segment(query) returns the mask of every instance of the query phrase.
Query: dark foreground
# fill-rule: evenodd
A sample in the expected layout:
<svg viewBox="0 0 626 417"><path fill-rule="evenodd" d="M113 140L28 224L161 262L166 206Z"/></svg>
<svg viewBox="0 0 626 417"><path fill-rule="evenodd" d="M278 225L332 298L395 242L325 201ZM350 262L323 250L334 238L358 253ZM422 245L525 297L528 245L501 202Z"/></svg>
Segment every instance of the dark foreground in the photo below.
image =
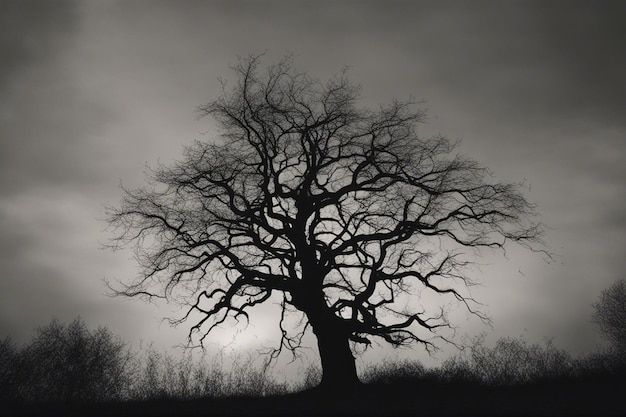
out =
<svg viewBox="0 0 626 417"><path fill-rule="evenodd" d="M277 397L251 398L244 397L177 401L173 400L134 402L67 404L52 403L30 404L11 403L0 406L0 415L5 416L263 416L271 415L284 416L496 416L609 416L626 415L626 381L623 376L610 379L558 380L528 385L508 387L490 387L459 383L447 384L425 381L386 385L366 385L349 392L338 390L324 392L317 389Z"/></svg>

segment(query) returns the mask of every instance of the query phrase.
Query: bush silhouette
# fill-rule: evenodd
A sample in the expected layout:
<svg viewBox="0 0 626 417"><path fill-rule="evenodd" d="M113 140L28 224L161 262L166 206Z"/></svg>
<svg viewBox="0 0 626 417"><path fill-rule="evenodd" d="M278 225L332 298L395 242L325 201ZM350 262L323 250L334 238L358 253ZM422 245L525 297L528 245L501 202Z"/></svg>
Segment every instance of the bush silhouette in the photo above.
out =
<svg viewBox="0 0 626 417"><path fill-rule="evenodd" d="M626 356L626 280L622 280L616 282L603 291L598 301L593 305L595 310L593 317L594 321L598 326L603 334L622 355Z"/></svg>
<svg viewBox="0 0 626 417"><path fill-rule="evenodd" d="M472 382L491 385L511 385L529 383L548 379L565 377L575 375L575 362L568 353L556 348L550 341L543 347L537 344L529 345L522 339L508 338L500 338L492 348L484 346L484 337L474 338L473 343L466 352L444 361L439 371L440 376L443 380L459 382Z"/></svg>
<svg viewBox="0 0 626 417"><path fill-rule="evenodd" d="M364 382L372 384L381 384L404 383L423 378L427 375L427 369L418 361L405 360L397 362L384 361L380 364L368 367L364 371L361 378Z"/></svg>
<svg viewBox="0 0 626 417"><path fill-rule="evenodd" d="M120 338L114 336L106 326L90 331L82 319L78 318L67 325L55 320L37 329L32 340L19 349L9 337L0 341L0 401L23 400L29 402L51 401L58 402L94 402L125 400L148 400L213 398L244 395L257 397L286 394L290 388L287 384L274 382L265 371L253 365L251 358L235 357L226 368L222 356L218 355L209 361L203 355L195 359L190 350L177 359L150 346L142 352L134 353Z"/></svg>
<svg viewBox="0 0 626 417"><path fill-rule="evenodd" d="M129 391L129 396L135 400L151 400L213 398L233 396L256 396L254 397L286 394L289 390L287 385L273 382L266 372L254 366L250 357L246 359L242 356L235 357L227 369L224 363L224 358L220 355L216 356L209 360L203 355L198 358L194 358L191 351L187 351L178 359L158 351L151 345L140 355L135 356L131 369L132 381Z"/></svg>
<svg viewBox="0 0 626 417"><path fill-rule="evenodd" d="M48 401L68 401L85 400L100 401L120 398L128 385L127 367L130 363L131 355L125 343L113 336L109 330L102 327L90 332L82 319L78 318L65 326L56 320L45 326L37 329L34 339L18 353L14 355L12 368L21 370L13 379L17 386L17 396L27 400Z"/></svg>

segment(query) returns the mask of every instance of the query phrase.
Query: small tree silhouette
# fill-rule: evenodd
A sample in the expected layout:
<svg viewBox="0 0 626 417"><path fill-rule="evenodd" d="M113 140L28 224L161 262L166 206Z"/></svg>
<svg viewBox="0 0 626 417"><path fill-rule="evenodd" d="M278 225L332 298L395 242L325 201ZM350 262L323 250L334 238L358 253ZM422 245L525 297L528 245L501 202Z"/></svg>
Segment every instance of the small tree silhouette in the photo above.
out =
<svg viewBox="0 0 626 417"><path fill-rule="evenodd" d="M77 318L67 326L55 320L43 327L37 329L35 337L19 354L19 365L24 370L19 381L19 396L31 400L75 401L80 400L100 401L120 398L128 385L126 368L130 361L131 355L125 344L117 338L105 327L90 331L81 319Z"/></svg>
<svg viewBox="0 0 626 417"><path fill-rule="evenodd" d="M210 143L199 142L186 149L184 160L171 167L161 167L150 174L150 187L127 191L120 208L109 208L109 222L121 231L114 240L114 247L134 243L143 274L116 293L128 296L162 297L191 305L183 319L197 320L190 332L190 343L196 333L200 342L221 324L246 319L254 306L271 301L281 306L279 322L282 338L272 357L287 349L295 353L309 327L317 338L323 371L322 384L344 387L358 382L351 344L369 346L373 337L396 346L418 343L431 350L433 337L447 338L439 331L449 326L443 308L452 299L483 319L462 285L471 283L461 270L473 259L462 256L465 249L475 254L478 248L502 248L510 241L527 246L540 240L541 227L532 220L534 209L513 184L489 182L489 171L472 160L454 154L455 144L440 136L425 138L418 136L415 126L426 119L424 111L411 111L411 103L397 101L376 110L358 108L359 89L341 73L324 84L294 70L289 58L260 72L258 57L252 57L233 67L239 80L217 99L199 108L200 115L213 116L221 128L221 136ZM417 299L422 290L431 301L439 298L443 304L428 308ZM287 331L287 316L302 324L297 331Z"/></svg>
<svg viewBox="0 0 626 417"><path fill-rule="evenodd" d="M594 320L606 338L613 343L614 347L623 355L626 355L626 280L621 280L616 282L602 292L599 301L594 304Z"/></svg>

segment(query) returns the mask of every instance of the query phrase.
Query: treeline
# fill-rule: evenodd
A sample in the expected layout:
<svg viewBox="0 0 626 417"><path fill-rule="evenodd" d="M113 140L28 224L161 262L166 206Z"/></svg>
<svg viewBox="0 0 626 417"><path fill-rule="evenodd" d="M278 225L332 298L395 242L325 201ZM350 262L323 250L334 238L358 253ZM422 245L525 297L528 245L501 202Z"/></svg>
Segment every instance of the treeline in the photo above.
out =
<svg viewBox="0 0 626 417"><path fill-rule="evenodd" d="M35 337L20 349L8 338L0 343L0 399L4 401L25 401L85 402L213 398L235 396L278 396L315 387L321 378L321 371L314 367L308 368L303 382L295 385L274 382L268 374L254 366L249 359L235 359L226 370L221 357L194 359L190 353L177 360L152 348L134 353L128 345L105 328L90 330L80 318L67 325L54 321L44 327L37 329ZM621 349L608 350L577 359L548 342L544 345L528 344L522 339L502 338L492 347L485 346L483 338L477 338L463 352L447 360L439 368L426 368L419 361L387 362L366 368L361 374L362 381L371 385L410 385L417 382L430 381L439 384L463 384L497 386L511 386L555 381L624 378L626 374L626 356Z"/></svg>

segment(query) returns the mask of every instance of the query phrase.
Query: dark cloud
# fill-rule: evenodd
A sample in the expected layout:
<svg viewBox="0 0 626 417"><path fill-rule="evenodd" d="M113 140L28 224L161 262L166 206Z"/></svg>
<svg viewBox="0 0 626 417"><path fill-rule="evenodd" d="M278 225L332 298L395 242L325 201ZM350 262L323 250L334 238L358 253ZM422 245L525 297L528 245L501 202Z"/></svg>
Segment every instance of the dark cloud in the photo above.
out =
<svg viewBox="0 0 626 417"><path fill-rule="evenodd" d="M0 337L10 335L21 343L31 332L34 325L41 324L51 318L50 313L61 316L74 308L76 297L67 279L67 275L63 270L41 261L41 257L48 257L50 250L39 236L47 231L37 230L15 215L10 216L6 207L0 207L0 248L2 255L0 261Z"/></svg>
<svg viewBox="0 0 626 417"><path fill-rule="evenodd" d="M626 27L623 23L626 18L626 3L618 1L592 2L584 1L572 2L536 2L533 11L541 25L538 29L540 37L549 51L548 61L556 73L555 81L563 90L563 101L558 103L566 107L569 100L581 110L576 116L584 118L584 113L592 112L591 116L606 118L607 122L623 124L623 112L626 108L626 86L623 81L623 75L626 71L626 56L623 52L623 40L626 36Z"/></svg>
<svg viewBox="0 0 626 417"><path fill-rule="evenodd" d="M36 231L29 228L29 222L23 223L10 208L16 195L22 192L28 192L33 185L53 184L68 167L64 166L54 167L58 149L53 139L59 128L54 126L55 116L50 112L60 100L53 100L53 91L61 95L67 81L59 76L58 55L67 45L78 24L76 9L71 1L9 1L0 2L0 216L0 277L1 296L0 333L19 336L30 330L21 328L23 323L30 323L50 298L61 300L69 297L63 293L69 289L60 285L62 280L58 273L40 265L36 260L38 249L46 252L47 248L42 247Z"/></svg>
<svg viewBox="0 0 626 417"><path fill-rule="evenodd" d="M564 118L572 122L596 119L608 125L622 125L626 97L622 74L626 71L626 56L621 51L621 41L626 35L626 28L622 23L626 15L624 2L479 2L442 3L425 15L414 14L418 29L413 30L402 24L398 26L416 35L404 45L410 49L409 42L415 45L416 59L427 68L429 76L453 95L470 98L483 111L488 111L496 118L507 118L510 122L537 125L559 124Z"/></svg>
<svg viewBox="0 0 626 417"><path fill-rule="evenodd" d="M77 11L73 0L46 1L42 0L5 0L0 3L0 89L4 90L11 84L13 77L21 71L26 65L35 65L43 60L53 57L76 29L78 22Z"/></svg>
<svg viewBox="0 0 626 417"><path fill-rule="evenodd" d="M626 36L626 4L622 2L534 1L445 1L391 2L337 2L312 12L293 4L287 5L273 18L271 8L257 12L264 17L253 23L253 30L263 30L261 22L273 22L264 30L293 31L295 36L281 44L303 44L315 53L302 55L305 61L311 56L314 67L322 54L327 65L334 61L337 68L344 64L353 65L356 72L367 76L366 94L376 97L394 97L410 93L434 103L441 99L451 107L457 100L469 113L476 108L493 116L492 124L502 123L547 126L561 123L564 119L571 122L594 123L599 122L609 126L624 126L622 114L626 103L626 92L622 74L626 72L626 59L621 42ZM244 21L249 14L244 10L239 15ZM446 116L445 107L439 116Z"/></svg>
<svg viewBox="0 0 626 417"><path fill-rule="evenodd" d="M61 186L72 183L76 185L93 183L100 174L93 168L99 157L99 143L90 143L90 137L97 131L109 114L97 101L83 96L75 84L67 64L79 27L78 12L74 3L69 1L10 1L1 3L3 24L0 39L2 43L2 58L0 65L0 80L2 92L0 103L0 188L5 196L33 187Z"/></svg>
<svg viewBox="0 0 626 417"><path fill-rule="evenodd" d="M31 332L33 326L43 324L54 315L67 320L78 314L80 302L100 295L98 284L101 274L94 277L92 272L79 276L95 258L88 250L97 247L96 234L87 230L97 211L76 196L82 194L91 204L100 192L94 185L101 181L102 171L98 163L102 156L100 144L93 141L94 132L99 131L110 113L94 100L84 96L75 84L68 64L80 27L79 10L73 1L27 1L0 1L0 254L0 333L22 339Z"/></svg>
<svg viewBox="0 0 626 417"><path fill-rule="evenodd" d="M180 145L194 138L203 127L193 123L193 107L216 96L218 76L232 77L227 68L238 56L268 51L265 64L293 51L298 66L322 80L348 64L353 79L363 83L365 103L374 106L395 97L425 99L433 117L423 129L466 139L460 150L493 168L499 180L527 180L532 186L531 199L539 204L552 242L562 249L563 266L550 270L530 255L513 262L513 274L521 264L527 277L512 286L509 265L497 264L484 277L487 284L478 299L493 307L494 322L510 336L533 324L541 336L568 334L590 311L577 305L590 305L600 288L623 271L624 262L618 250L623 246L625 201L622 181L625 174L624 108L626 56L623 52L625 2L531 1L330 1L308 2L278 1L186 1L119 1L69 2L0 1L0 194L0 332L13 332L53 311L60 315L80 310L123 323L129 302L102 298L101 277L124 279L137 271L128 256L96 254L97 240L102 240L99 205L118 201L117 182L143 184L142 163L179 156ZM567 344L584 344L580 337L569 337ZM590 325L579 333L590 337ZM140 328L144 315L134 323Z"/></svg>

